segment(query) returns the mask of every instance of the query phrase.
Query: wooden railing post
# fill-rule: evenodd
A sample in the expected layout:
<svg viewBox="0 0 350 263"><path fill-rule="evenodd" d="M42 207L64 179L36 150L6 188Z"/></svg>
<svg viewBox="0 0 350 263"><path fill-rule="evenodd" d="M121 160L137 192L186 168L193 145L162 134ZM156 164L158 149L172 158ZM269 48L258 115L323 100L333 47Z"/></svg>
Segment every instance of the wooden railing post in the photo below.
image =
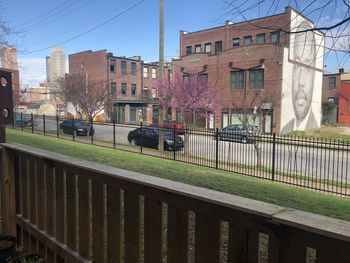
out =
<svg viewBox="0 0 350 263"><path fill-rule="evenodd" d="M3 230L3 233L7 235L16 235L16 211L15 188L14 163L14 156L5 149L1 147L1 173L0 177L1 195L1 214Z"/></svg>

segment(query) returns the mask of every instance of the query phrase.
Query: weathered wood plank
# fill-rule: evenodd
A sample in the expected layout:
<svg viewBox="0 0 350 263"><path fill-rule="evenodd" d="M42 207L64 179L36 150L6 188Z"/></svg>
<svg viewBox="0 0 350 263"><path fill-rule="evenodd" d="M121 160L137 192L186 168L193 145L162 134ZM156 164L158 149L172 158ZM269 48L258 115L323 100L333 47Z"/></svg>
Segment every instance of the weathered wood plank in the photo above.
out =
<svg viewBox="0 0 350 263"><path fill-rule="evenodd" d="M88 179L82 176L78 176L78 182L79 204L79 252L81 256L87 259L90 259L90 221L91 223L90 214L90 206L89 183Z"/></svg>
<svg viewBox="0 0 350 263"><path fill-rule="evenodd" d="M55 214L54 207L54 168L53 168L47 164L45 164L46 174L46 228L45 228L48 234L52 236L54 235L54 228L55 230L54 219Z"/></svg>
<svg viewBox="0 0 350 263"><path fill-rule="evenodd" d="M93 242L92 254L93 262L105 262L105 255L104 251L105 246L104 223L104 196L103 185L97 182L92 181L92 244Z"/></svg>
<svg viewBox="0 0 350 263"><path fill-rule="evenodd" d="M66 224L67 232L67 244L72 250L76 250L77 248L76 244L77 224L77 217L76 186L76 182L75 175L70 173L66 173L66 182L67 204L67 226Z"/></svg>
<svg viewBox="0 0 350 263"><path fill-rule="evenodd" d="M258 262L259 243L259 232L256 230L248 230L248 235L247 260L249 262Z"/></svg>
<svg viewBox="0 0 350 263"><path fill-rule="evenodd" d="M228 262L233 263L246 262L247 260L247 248L248 234L246 229L244 229L237 227L234 223L230 223L229 228L229 232L228 253Z"/></svg>
<svg viewBox="0 0 350 263"><path fill-rule="evenodd" d="M140 225L139 202L139 195L135 193L131 192L124 192L125 210L124 222L125 226L125 262L139 262L140 253L139 242Z"/></svg>
<svg viewBox="0 0 350 263"><path fill-rule="evenodd" d="M28 231L27 231L23 229L22 235L23 237L23 249L25 252L29 252L30 250L29 239L29 235Z"/></svg>
<svg viewBox="0 0 350 263"><path fill-rule="evenodd" d="M30 235L30 246L29 251L32 253L37 253L38 251L38 242L36 238L34 236Z"/></svg>
<svg viewBox="0 0 350 263"><path fill-rule="evenodd" d="M2 169L0 178L1 196L2 219L3 227L3 232L9 235L16 235L16 226L15 222L16 214L16 206L15 208L16 203L15 180L14 159L14 155L7 152L6 149L1 149L1 169Z"/></svg>
<svg viewBox="0 0 350 263"><path fill-rule="evenodd" d="M49 263L55 263L55 255L53 251L48 248L47 249L46 254L47 254L46 258L46 262Z"/></svg>
<svg viewBox="0 0 350 263"><path fill-rule="evenodd" d="M45 166L42 162L38 162L37 165L37 192L38 208L37 212L38 218L37 216L38 227L42 229L43 230L45 230L46 206L45 208Z"/></svg>
<svg viewBox="0 0 350 263"><path fill-rule="evenodd" d="M63 258L68 262L73 263L91 263L90 261L86 260L74 251L69 248L65 245L58 241L53 237L49 236L46 232L41 230L33 225L26 219L21 216L17 216L17 224L23 227L23 232L34 236L44 244L46 245L47 249L47 263L52 262L54 263L55 255L56 254ZM101 262L100 260L96 262Z"/></svg>
<svg viewBox="0 0 350 263"><path fill-rule="evenodd" d="M30 211L29 218L32 224L37 224L37 194L36 175L36 162L31 160L28 161L29 171L28 177L29 181L29 203Z"/></svg>
<svg viewBox="0 0 350 263"><path fill-rule="evenodd" d="M43 242L39 241L38 244L38 253L44 257L45 259L46 257L46 248Z"/></svg>
<svg viewBox="0 0 350 263"><path fill-rule="evenodd" d="M120 263L121 236L121 225L120 202L120 190L114 187L108 186L107 189L107 225L108 229L107 234L107 259L109 263Z"/></svg>
<svg viewBox="0 0 350 263"><path fill-rule="evenodd" d="M65 206L64 185L64 175L62 170L56 168L55 171L55 178L56 200L56 206L55 221L56 225L55 230L55 236L57 240L63 243L64 243L65 239L65 229L64 225L65 219L65 211L64 204Z"/></svg>
<svg viewBox="0 0 350 263"><path fill-rule="evenodd" d="M22 156L21 159L21 189L22 193L21 195L22 199L21 204L22 202L22 213L23 217L28 219L28 195L28 160Z"/></svg>
<svg viewBox="0 0 350 263"><path fill-rule="evenodd" d="M162 203L156 200L150 199L146 197L145 200L144 223L144 249L145 253L144 258L146 263L160 263L162 256L162 237L161 239L162 233Z"/></svg>
<svg viewBox="0 0 350 263"><path fill-rule="evenodd" d="M195 220L195 258L196 262L219 263L220 259L220 222L215 219L196 213Z"/></svg>
<svg viewBox="0 0 350 263"><path fill-rule="evenodd" d="M188 212L187 210L172 206L168 205L168 221L167 250L168 263L187 262L188 242Z"/></svg>

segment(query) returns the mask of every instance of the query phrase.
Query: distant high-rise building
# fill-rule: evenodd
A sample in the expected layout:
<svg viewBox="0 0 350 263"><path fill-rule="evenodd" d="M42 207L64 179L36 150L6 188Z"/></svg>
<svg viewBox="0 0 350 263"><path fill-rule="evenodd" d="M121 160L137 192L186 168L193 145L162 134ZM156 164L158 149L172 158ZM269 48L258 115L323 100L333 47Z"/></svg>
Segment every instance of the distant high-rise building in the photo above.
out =
<svg viewBox="0 0 350 263"><path fill-rule="evenodd" d="M18 70L17 53L16 48L13 46L6 46L2 47L0 52L1 66L3 68L14 70Z"/></svg>
<svg viewBox="0 0 350 263"><path fill-rule="evenodd" d="M46 69L47 83L50 83L50 56L47 56L46 59Z"/></svg>
<svg viewBox="0 0 350 263"><path fill-rule="evenodd" d="M63 49L59 47L55 47L52 51L50 55L51 56L46 57L46 63L47 79L48 83L51 83L62 77L64 77L65 73L65 64L66 66L65 59L65 55Z"/></svg>

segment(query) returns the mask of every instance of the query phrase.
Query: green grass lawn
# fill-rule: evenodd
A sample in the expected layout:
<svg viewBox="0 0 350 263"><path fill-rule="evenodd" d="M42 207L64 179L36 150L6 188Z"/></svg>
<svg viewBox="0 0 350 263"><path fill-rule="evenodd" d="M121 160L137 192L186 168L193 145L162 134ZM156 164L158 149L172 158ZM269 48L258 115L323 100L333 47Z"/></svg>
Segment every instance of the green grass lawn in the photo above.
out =
<svg viewBox="0 0 350 263"><path fill-rule="evenodd" d="M348 129L346 127L336 126L325 126L320 128L308 131L294 131L288 134L288 135L293 136L307 137L325 139L340 141L344 141L350 143L350 136L349 132L344 131Z"/></svg>
<svg viewBox="0 0 350 263"><path fill-rule="evenodd" d="M7 141L10 142L23 144L71 156L116 167L139 172L159 177L228 193L267 202L285 207L289 207L306 211L350 221L350 200L342 198L298 188L261 179L194 165L168 160L112 149L79 143L16 131L11 129L7 129Z"/></svg>

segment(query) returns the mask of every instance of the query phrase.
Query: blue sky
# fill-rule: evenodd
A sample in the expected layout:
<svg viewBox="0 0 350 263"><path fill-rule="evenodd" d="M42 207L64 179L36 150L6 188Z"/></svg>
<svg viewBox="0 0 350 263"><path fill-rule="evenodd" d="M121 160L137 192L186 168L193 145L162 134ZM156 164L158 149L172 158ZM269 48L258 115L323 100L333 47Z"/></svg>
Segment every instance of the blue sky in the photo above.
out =
<svg viewBox="0 0 350 263"><path fill-rule="evenodd" d="M22 84L37 83L45 79L45 58L51 51L50 47L66 41L60 46L64 48L66 55L85 50L95 50L106 49L116 55L125 56L141 55L145 61L153 61L158 60L159 0L137 0L61 0L57 1L47 0L20 1L16 0L2 0L8 23L16 28L20 33L14 36L10 41L18 46ZM244 19L231 13L226 15L228 8L224 0L165 0L165 55L168 60L177 55L179 47L179 30L194 31L215 26L222 25L226 19L230 19L236 23ZM286 5L294 1L281 0L279 5L271 9L266 4L246 14L247 19L254 18L275 12L283 12ZM319 20L319 24L325 25L330 24L342 18L342 10L334 9L332 13L326 11L321 17L311 14L312 19ZM328 71L337 71L338 65L349 69L349 61L341 58L336 59L335 55L329 55L325 62ZM84 35L84 33L109 20L110 22ZM136 7L126 12L126 10L139 2Z"/></svg>

